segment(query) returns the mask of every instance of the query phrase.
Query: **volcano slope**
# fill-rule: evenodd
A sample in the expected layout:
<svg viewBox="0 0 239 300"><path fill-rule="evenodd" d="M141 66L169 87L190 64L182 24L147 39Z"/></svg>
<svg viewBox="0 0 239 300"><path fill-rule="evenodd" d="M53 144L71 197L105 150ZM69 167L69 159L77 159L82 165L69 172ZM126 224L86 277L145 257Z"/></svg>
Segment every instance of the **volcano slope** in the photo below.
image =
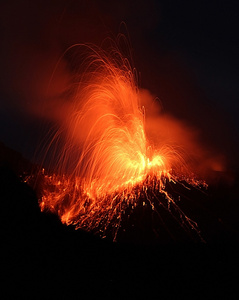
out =
<svg viewBox="0 0 239 300"><path fill-rule="evenodd" d="M102 239L96 234L75 229L71 226L63 225L55 214L40 211L36 191L24 181L22 175L36 170L36 166L27 161L18 153L1 144L0 182L1 204L1 242L2 246L1 263L1 269L4 280L3 284L2 295L12 296L21 295L25 297L48 296L54 298L60 296L67 299L90 295L101 295L105 297L120 299L130 297L161 295L165 292L170 296L182 295L191 297L197 294L202 297L209 294L230 296L236 293L236 274L238 263L237 255L238 251L238 220L237 216L238 206L238 175L231 186L223 179L231 174L217 174L217 178L209 187L205 195L193 189L186 194L182 187L174 186L174 194L185 194L181 201L181 206L192 219L196 221L199 227L203 240L186 232L167 210L161 209L161 219L153 220L151 210L142 204L127 218L123 219L117 242L112 242L110 238Z"/></svg>

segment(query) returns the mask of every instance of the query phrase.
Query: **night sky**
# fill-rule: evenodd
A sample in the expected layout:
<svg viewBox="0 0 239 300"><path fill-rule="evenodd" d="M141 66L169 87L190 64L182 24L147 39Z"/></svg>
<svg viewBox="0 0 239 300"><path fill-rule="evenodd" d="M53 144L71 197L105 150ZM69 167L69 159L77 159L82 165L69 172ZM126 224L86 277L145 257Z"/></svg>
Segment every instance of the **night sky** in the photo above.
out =
<svg viewBox="0 0 239 300"><path fill-rule="evenodd" d="M0 160L1 240L5 252L1 256L8 300L12 294L35 300L41 293L41 298L84 299L91 296L113 299L137 299L143 296L147 299L163 299L166 291L170 300L181 297L194 299L198 296L204 299L211 294L215 300L217 294L231 300L238 285L237 275L238 267L238 181L239 121L238 116L239 84L238 32L239 24L239 1L173 1L169 0L161 1L152 0L142 1L98 1L58 0L44 1L13 0L1 1L0 8L0 129ZM149 229L148 219L137 218L137 213L132 215L137 228L121 234L129 237L126 243L113 243L86 232L62 225L56 216L40 212L35 191L19 179L14 169L18 163L19 153L34 163L39 144L44 134L53 124L59 108L65 100L65 93L71 81L72 70L69 66L72 56L66 56L61 60L52 80L52 75L59 59L67 48L76 43L92 43L100 46L106 38L116 39L119 33L125 34L132 57L132 64L138 72L139 86L160 99L161 111L197 134L200 145L207 149L209 158L214 157L223 162L218 181L204 193L188 189L184 200L180 204L198 224L207 243L179 240L185 233L180 226L174 228L175 241L171 239L167 229L163 228L155 245L147 236ZM14 158L10 164L4 164L1 160L8 151L7 157ZM29 163L20 157L24 169ZM138 216L142 218L143 210L138 209ZM173 192L177 194L177 186Z"/></svg>
<svg viewBox="0 0 239 300"><path fill-rule="evenodd" d="M115 39L120 32L128 37L134 65L139 75L139 86L146 89L159 98L164 111L199 131L201 142L212 150L212 155L223 157L225 164L225 170L235 170L238 166L237 154L238 148L238 83L238 5L236 1L124 1L118 2L106 1L10 1L1 4L1 42L0 63L1 67L0 90L1 108L0 106L1 124L0 140L10 147L32 160L40 138L43 119L38 112L42 109L43 103L49 103L48 114L55 110L69 81L67 67L62 63L49 89L50 78L59 58L68 47L76 43L92 43L99 45L108 37Z"/></svg>

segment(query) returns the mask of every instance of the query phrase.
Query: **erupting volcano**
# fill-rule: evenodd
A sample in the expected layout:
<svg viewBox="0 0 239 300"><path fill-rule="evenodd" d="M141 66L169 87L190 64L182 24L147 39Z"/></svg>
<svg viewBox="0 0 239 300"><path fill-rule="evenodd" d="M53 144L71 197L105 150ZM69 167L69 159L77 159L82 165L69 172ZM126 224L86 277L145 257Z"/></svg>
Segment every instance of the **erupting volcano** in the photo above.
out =
<svg viewBox="0 0 239 300"><path fill-rule="evenodd" d="M197 181L189 170L183 153L177 145L170 144L163 140L159 141L147 136L146 127L148 121L147 116L147 110L142 103L145 102L138 86L136 73L127 60L114 48L110 53L92 46L77 45L81 48L85 47L90 54L83 61L79 67L80 72L76 77L76 82L71 89L71 99L68 103L64 118L52 136L50 142L47 146L46 155L52 162L49 169L54 171L47 172L43 169L40 174L43 179L43 183L39 203L42 211L50 211L58 215L63 223L72 224L77 228L81 228L98 233L102 236L110 235L116 240L122 220L131 214L137 206L145 206L160 218L160 208L168 210L176 221L186 229L199 233L196 222L192 221L182 210L179 206L180 196L175 197L168 187L170 185L180 185L187 189L205 186L204 181ZM158 132L167 130L164 128L158 128Z"/></svg>

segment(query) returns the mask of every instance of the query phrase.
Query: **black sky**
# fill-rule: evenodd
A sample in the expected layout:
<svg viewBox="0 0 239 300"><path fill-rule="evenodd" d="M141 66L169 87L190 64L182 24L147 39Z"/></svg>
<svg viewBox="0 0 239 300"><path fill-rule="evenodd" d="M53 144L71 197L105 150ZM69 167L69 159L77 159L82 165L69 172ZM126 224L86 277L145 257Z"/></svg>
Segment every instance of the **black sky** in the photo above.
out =
<svg viewBox="0 0 239 300"><path fill-rule="evenodd" d="M239 77L238 58L238 5L237 1L117 1L46 1L13 0L1 4L0 14L1 32L0 64L1 68L0 85L0 97L1 101L0 112L0 140L29 158L33 156L38 140L41 120L33 112L39 108L46 97L46 90L56 63L63 52L74 43L93 43L100 45L106 37L116 37L120 30L129 35L134 64L139 74L139 85L160 98L164 111L200 130L202 139L205 144L213 146L217 153L226 155L230 168L237 166L237 161L239 122L237 117L239 92L238 81ZM50 88L50 99L58 98L68 80L64 76L65 65L61 67L55 85ZM120 26L122 21L126 24L127 28Z"/></svg>

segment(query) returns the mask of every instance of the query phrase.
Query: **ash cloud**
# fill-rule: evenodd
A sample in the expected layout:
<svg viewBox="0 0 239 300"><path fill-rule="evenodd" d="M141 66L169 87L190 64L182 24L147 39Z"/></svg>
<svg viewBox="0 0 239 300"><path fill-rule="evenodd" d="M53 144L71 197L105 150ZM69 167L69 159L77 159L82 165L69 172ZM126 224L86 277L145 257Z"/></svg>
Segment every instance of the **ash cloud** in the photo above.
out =
<svg viewBox="0 0 239 300"><path fill-rule="evenodd" d="M145 125L146 135L149 141L156 149L164 146L173 147L181 156L181 157L191 171L196 173L204 178L210 176L212 171L225 171L226 165L225 157L220 152L215 149L211 149L203 143L201 133L199 129L190 125L186 122L178 119L163 110L162 102L156 97L151 94L148 90L142 89L140 92L140 97L142 104L145 109Z"/></svg>

